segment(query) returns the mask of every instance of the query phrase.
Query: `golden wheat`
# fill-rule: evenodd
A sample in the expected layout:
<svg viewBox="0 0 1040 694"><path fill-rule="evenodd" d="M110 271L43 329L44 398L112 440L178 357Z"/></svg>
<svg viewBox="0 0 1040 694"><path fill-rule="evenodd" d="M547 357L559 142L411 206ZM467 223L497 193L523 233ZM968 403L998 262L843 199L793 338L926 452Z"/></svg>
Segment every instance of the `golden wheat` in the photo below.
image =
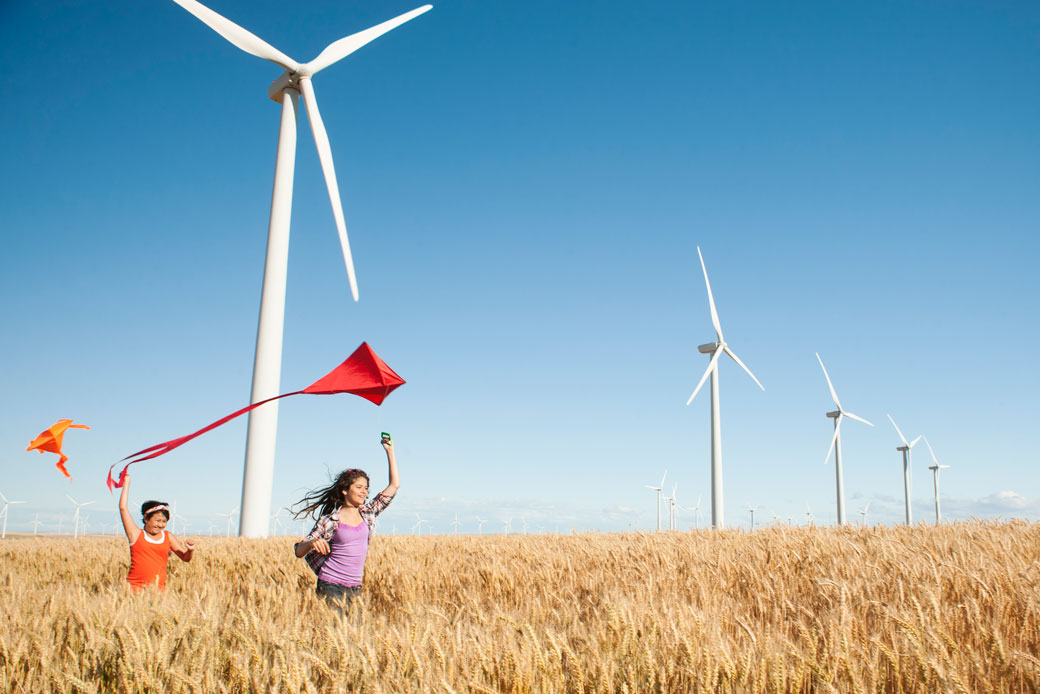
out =
<svg viewBox="0 0 1040 694"><path fill-rule="evenodd" d="M171 561L168 590L131 595L124 584L128 554L125 539L17 539L0 542L0 690L7 692L342 692L922 692L1035 692L1040 690L1040 524L1012 523L957 523L940 527L766 528L756 531L505 536L379 537L372 545L362 601L345 621L315 598L311 571L291 554L291 538L252 540L202 538L193 563Z"/></svg>

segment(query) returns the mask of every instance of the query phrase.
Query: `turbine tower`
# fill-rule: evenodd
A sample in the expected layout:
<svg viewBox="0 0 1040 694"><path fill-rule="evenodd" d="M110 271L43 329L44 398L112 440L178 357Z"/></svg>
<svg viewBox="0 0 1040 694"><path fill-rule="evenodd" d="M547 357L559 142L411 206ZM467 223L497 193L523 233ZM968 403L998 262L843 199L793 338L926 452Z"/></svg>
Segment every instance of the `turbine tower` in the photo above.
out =
<svg viewBox="0 0 1040 694"><path fill-rule="evenodd" d="M657 492L657 530L659 533L662 529L661 506L663 499L663 485L668 471L666 470L659 485L658 486L644 485L646 487Z"/></svg>
<svg viewBox="0 0 1040 694"><path fill-rule="evenodd" d="M311 80L313 76L382 35L430 9L431 5L425 5L368 29L335 41L308 63L299 63L248 31L194 0L172 0L239 49L282 67L285 71L268 89L268 96L282 106L269 227L251 393L251 404L273 397L279 393L289 235L295 161L298 101L302 95L325 179L353 298L358 301L358 290L329 140L317 104ZM240 534L249 537L266 537L268 530L268 521L272 492L278 404L273 402L249 412L240 520Z"/></svg>
<svg viewBox="0 0 1040 694"><path fill-rule="evenodd" d="M837 408L835 411L826 413L827 418L834 418L834 433L825 460L825 465L829 459L832 448L835 452L836 474L837 517L839 525L846 525L842 460L841 455L841 447L840 428L843 418L848 417L873 427L874 425L868 421L843 409L820 355L815 353L825 376L833 400Z"/></svg>
<svg viewBox="0 0 1040 694"><path fill-rule="evenodd" d="M887 415L897 432L903 444L895 449L902 452L903 462L904 489L905 499L905 521L908 526L912 523L912 514L910 501L912 482L912 474L910 466L911 462L911 453L912 449L919 441L922 437L920 435L911 442L907 441L889 413Z"/></svg>
<svg viewBox="0 0 1040 694"><path fill-rule="evenodd" d="M712 320L718 341L698 346L698 351L712 356L707 368L687 402L687 406L691 403L703 385L706 378L710 375L711 379L710 387L711 397L710 415L711 419L711 487L712 527L721 530L724 526L721 439L719 404L718 362L722 354L726 354L745 370L764 392L764 388L754 375L729 347L724 339L703 258L699 246L697 249L705 279Z"/></svg>
<svg viewBox="0 0 1040 694"><path fill-rule="evenodd" d="M2 510L0 510L0 516L3 516L3 522L2 531L0 531L0 539L6 539L6 529L8 514L8 509L10 505L26 503L25 501L10 501L0 492L0 498L3 502ZM35 533L35 527L34 529L34 535Z"/></svg>
<svg viewBox="0 0 1040 694"><path fill-rule="evenodd" d="M753 506L749 504L747 507L750 513L751 525L750 527L753 531L755 526L754 518L756 510L761 506L759 505Z"/></svg>
<svg viewBox="0 0 1040 694"><path fill-rule="evenodd" d="M936 524L941 524L940 496L939 493L939 471L942 469L948 469L950 465L940 465L926 436L925 435L924 440L933 460L934 465L929 467L933 474L934 498L935 504Z"/></svg>
<svg viewBox="0 0 1040 694"><path fill-rule="evenodd" d="M85 502L81 503L76 501L70 496L66 494L66 496L72 503L76 505L76 509L74 515L74 539L78 538L80 512L82 507L95 503L94 501Z"/></svg>

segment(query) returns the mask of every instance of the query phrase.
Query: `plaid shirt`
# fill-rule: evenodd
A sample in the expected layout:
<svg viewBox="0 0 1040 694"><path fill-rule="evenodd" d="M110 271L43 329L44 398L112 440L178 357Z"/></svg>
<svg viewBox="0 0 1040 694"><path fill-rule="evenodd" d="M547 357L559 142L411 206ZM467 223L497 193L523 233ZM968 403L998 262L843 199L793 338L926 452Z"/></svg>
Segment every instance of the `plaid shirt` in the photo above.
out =
<svg viewBox="0 0 1040 694"><path fill-rule="evenodd" d="M339 507L331 513L320 517L309 534L302 540L294 545L294 549L303 542L308 542L320 537L331 542L338 526L338 514L342 507ZM374 499L359 507L359 511L369 530L369 543L374 533L375 527L375 519L390 503L394 497L385 495L379 492ZM312 549L304 557L313 572L318 575L329 555L323 555Z"/></svg>

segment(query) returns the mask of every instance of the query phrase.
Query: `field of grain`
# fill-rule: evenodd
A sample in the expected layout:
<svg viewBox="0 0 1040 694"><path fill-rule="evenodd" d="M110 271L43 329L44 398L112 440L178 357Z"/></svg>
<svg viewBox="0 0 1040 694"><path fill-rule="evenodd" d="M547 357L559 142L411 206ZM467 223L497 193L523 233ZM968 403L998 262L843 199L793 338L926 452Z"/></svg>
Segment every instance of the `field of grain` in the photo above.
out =
<svg viewBox="0 0 1040 694"><path fill-rule="evenodd" d="M363 601L345 621L314 598L312 576L303 561L291 558L291 539L247 540L200 537L195 560L187 565L172 558L168 590L131 596L123 584L128 558L125 539L9 539L0 543L0 690L7 692L303 692L788 692L1040 692L1040 524L1013 522L886 528L763 528L754 532L473 536L377 536L369 557Z"/></svg>

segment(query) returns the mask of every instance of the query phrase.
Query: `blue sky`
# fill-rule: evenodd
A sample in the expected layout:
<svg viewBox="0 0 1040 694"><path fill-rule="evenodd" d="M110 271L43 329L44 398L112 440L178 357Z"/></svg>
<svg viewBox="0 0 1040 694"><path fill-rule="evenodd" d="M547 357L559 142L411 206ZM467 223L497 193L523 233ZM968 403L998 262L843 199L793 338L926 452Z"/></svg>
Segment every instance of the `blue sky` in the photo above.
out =
<svg viewBox="0 0 1040 694"><path fill-rule="evenodd" d="M902 518L902 476L890 412L908 437L926 433L947 470L942 482L946 517L1040 517L1037 418L1040 179L1040 10L1035 3L706 3L465 2L448 0L318 75L313 81L335 158L362 298L351 300L326 193L306 120L301 118L291 236L282 391L314 382L365 340L409 382L378 408L352 397L296 397L281 405L273 513L345 466L364 466L378 489L386 481L378 431L394 432L404 485L384 524L404 533L421 513L441 533L458 511L463 532L527 520L529 529L650 529L655 523L653 485L666 469L682 504L709 506L708 392L683 407L707 363L696 346L714 339L696 247L703 249L726 339L766 387L763 393L730 361L720 374L727 524L748 525L747 504L762 504L758 518L804 521L807 502L821 524L835 520L833 466L824 466L832 403L814 355L819 350L845 407L877 425L844 424L845 486L850 513L870 501L870 521L892 523ZM94 503L92 524L115 522L116 501L102 484L109 464L136 450L192 431L248 403L279 113L265 91L280 69L235 48L170 1L74 2L0 4L0 53L16 75L0 117L4 252L0 257L2 347L0 441L5 452L0 492L29 503L11 509L9 531L72 516L65 494ZM195 531L240 504L245 418L134 469L133 497L176 500ZM333 41L413 8L411 3L304 2L290 14L270 0L214 0L209 6L303 62ZM66 437L71 483L54 470L52 456L24 452L28 440L62 416L93 426ZM915 448L913 503L917 518L933 517L927 450Z"/></svg>

